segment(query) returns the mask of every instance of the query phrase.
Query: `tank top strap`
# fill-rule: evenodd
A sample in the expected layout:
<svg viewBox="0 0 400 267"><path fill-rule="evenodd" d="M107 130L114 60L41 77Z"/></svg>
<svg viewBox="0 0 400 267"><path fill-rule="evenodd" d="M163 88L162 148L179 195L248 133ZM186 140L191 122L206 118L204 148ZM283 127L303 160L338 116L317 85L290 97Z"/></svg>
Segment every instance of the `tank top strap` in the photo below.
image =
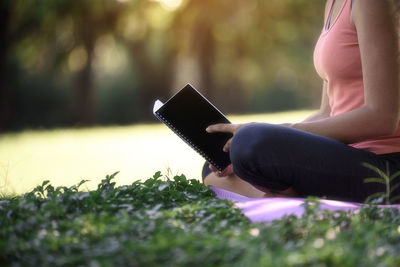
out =
<svg viewBox="0 0 400 267"><path fill-rule="evenodd" d="M352 1L348 0L344 0L342 4L336 17L334 19L332 16L332 11L335 0L332 0L331 8L330 9L324 30L325 33L330 32L331 28L333 28L336 24L340 24L342 25L338 27L343 27L345 22L346 26L344 27L349 27L351 25L346 25L351 23L350 22L350 18L351 8Z"/></svg>

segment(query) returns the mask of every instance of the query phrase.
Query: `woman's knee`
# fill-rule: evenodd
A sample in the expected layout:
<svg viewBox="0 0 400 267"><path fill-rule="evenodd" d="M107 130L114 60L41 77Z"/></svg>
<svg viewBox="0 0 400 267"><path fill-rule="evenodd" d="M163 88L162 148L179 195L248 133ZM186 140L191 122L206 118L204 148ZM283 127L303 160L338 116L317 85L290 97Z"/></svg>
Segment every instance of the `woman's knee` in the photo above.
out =
<svg viewBox="0 0 400 267"><path fill-rule="evenodd" d="M233 165L238 166L248 162L255 152L256 147L255 143L259 141L254 138L254 135L256 128L255 124L251 124L243 127L236 132L233 138L230 149L230 157Z"/></svg>
<svg viewBox="0 0 400 267"><path fill-rule="evenodd" d="M235 135L231 143L230 155L234 172L246 181L252 184L265 187L269 189L281 191L286 189L290 186L292 182L288 181L289 177L282 177L282 171L281 167L286 165L287 155L291 151L289 138L291 129L283 126L257 123L254 123L241 128Z"/></svg>
<svg viewBox="0 0 400 267"><path fill-rule="evenodd" d="M274 151L274 148L280 149L285 141L283 132L286 130L283 126L260 123L252 123L241 128L235 135L232 141L230 149L230 155L233 165L241 165L251 163L266 157L269 153L269 151Z"/></svg>

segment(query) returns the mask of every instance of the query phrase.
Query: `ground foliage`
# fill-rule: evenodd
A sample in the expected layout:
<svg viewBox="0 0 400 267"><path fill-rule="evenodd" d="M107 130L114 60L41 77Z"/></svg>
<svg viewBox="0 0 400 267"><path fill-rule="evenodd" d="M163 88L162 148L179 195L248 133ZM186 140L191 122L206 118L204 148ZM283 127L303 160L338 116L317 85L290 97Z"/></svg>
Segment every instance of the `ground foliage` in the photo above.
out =
<svg viewBox="0 0 400 267"><path fill-rule="evenodd" d="M306 213L301 217L290 216L264 224L255 224L248 221L230 201L217 199L212 191L197 180L188 180L184 175L167 178L157 172L153 177L143 182L137 181L129 185L117 187L113 181L116 173L103 179L96 191L78 191L84 180L76 186L55 188L46 181L27 194L15 197L3 197L0 201L0 265L29 266L79 265L102 266L122 265L139 266L324 266L398 266L400 262L400 213L393 209L382 209L369 205L356 212L328 212L320 210L318 200L309 198L304 205Z"/></svg>

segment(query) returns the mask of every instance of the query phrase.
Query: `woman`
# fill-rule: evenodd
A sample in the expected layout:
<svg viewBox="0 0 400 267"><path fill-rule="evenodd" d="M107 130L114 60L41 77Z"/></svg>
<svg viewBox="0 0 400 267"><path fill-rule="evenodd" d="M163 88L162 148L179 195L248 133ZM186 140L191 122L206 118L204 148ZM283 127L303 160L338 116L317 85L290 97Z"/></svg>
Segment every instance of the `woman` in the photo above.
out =
<svg viewBox="0 0 400 267"><path fill-rule="evenodd" d="M400 171L400 101L399 74L399 48L396 28L398 21L388 0L328 0L326 6L325 25L314 51L314 64L323 81L323 90L321 106L319 111L302 122L293 124L272 125L260 123L240 124L223 124L211 125L206 129L209 133L222 132L229 132L235 135L225 146L223 150L230 153L232 164L221 173L215 172L215 168L206 164L203 169L203 178L206 184L219 187L251 197L288 196L316 196L351 201L363 202L369 196L378 192L385 192L386 188L384 184L363 182L365 178L378 176L375 172L363 164L368 163L386 172L387 168L391 174ZM390 183L392 187L400 181L399 177ZM400 195L400 186L391 195Z"/></svg>

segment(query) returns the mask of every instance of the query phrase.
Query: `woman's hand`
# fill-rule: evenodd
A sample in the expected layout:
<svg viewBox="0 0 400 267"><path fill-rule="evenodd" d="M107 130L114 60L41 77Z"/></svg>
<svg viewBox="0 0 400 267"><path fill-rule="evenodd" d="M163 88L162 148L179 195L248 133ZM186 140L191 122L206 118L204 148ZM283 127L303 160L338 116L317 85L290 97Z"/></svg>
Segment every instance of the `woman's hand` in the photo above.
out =
<svg viewBox="0 0 400 267"><path fill-rule="evenodd" d="M224 146L223 149L224 152L229 152L230 146L234 135L239 129L245 125L246 124L215 124L207 127L206 130L208 133L212 133L223 132L232 133L233 136L227 142ZM218 171L215 167L210 164L209 168L219 177L223 177L231 175L234 173L233 170L232 164L231 164L222 171Z"/></svg>
<svg viewBox="0 0 400 267"><path fill-rule="evenodd" d="M215 133L219 132L232 133L233 137L238 130L246 124L228 124L222 123L224 124L217 124L211 125L206 128L206 131L209 133ZM230 138L224 146L223 149L224 152L229 152L230 146L233 138L234 137Z"/></svg>
<svg viewBox="0 0 400 267"><path fill-rule="evenodd" d="M228 165L223 171L219 171L217 168L210 164L209 167L215 174L215 175L219 177L223 177L228 176L234 174L232 164Z"/></svg>

